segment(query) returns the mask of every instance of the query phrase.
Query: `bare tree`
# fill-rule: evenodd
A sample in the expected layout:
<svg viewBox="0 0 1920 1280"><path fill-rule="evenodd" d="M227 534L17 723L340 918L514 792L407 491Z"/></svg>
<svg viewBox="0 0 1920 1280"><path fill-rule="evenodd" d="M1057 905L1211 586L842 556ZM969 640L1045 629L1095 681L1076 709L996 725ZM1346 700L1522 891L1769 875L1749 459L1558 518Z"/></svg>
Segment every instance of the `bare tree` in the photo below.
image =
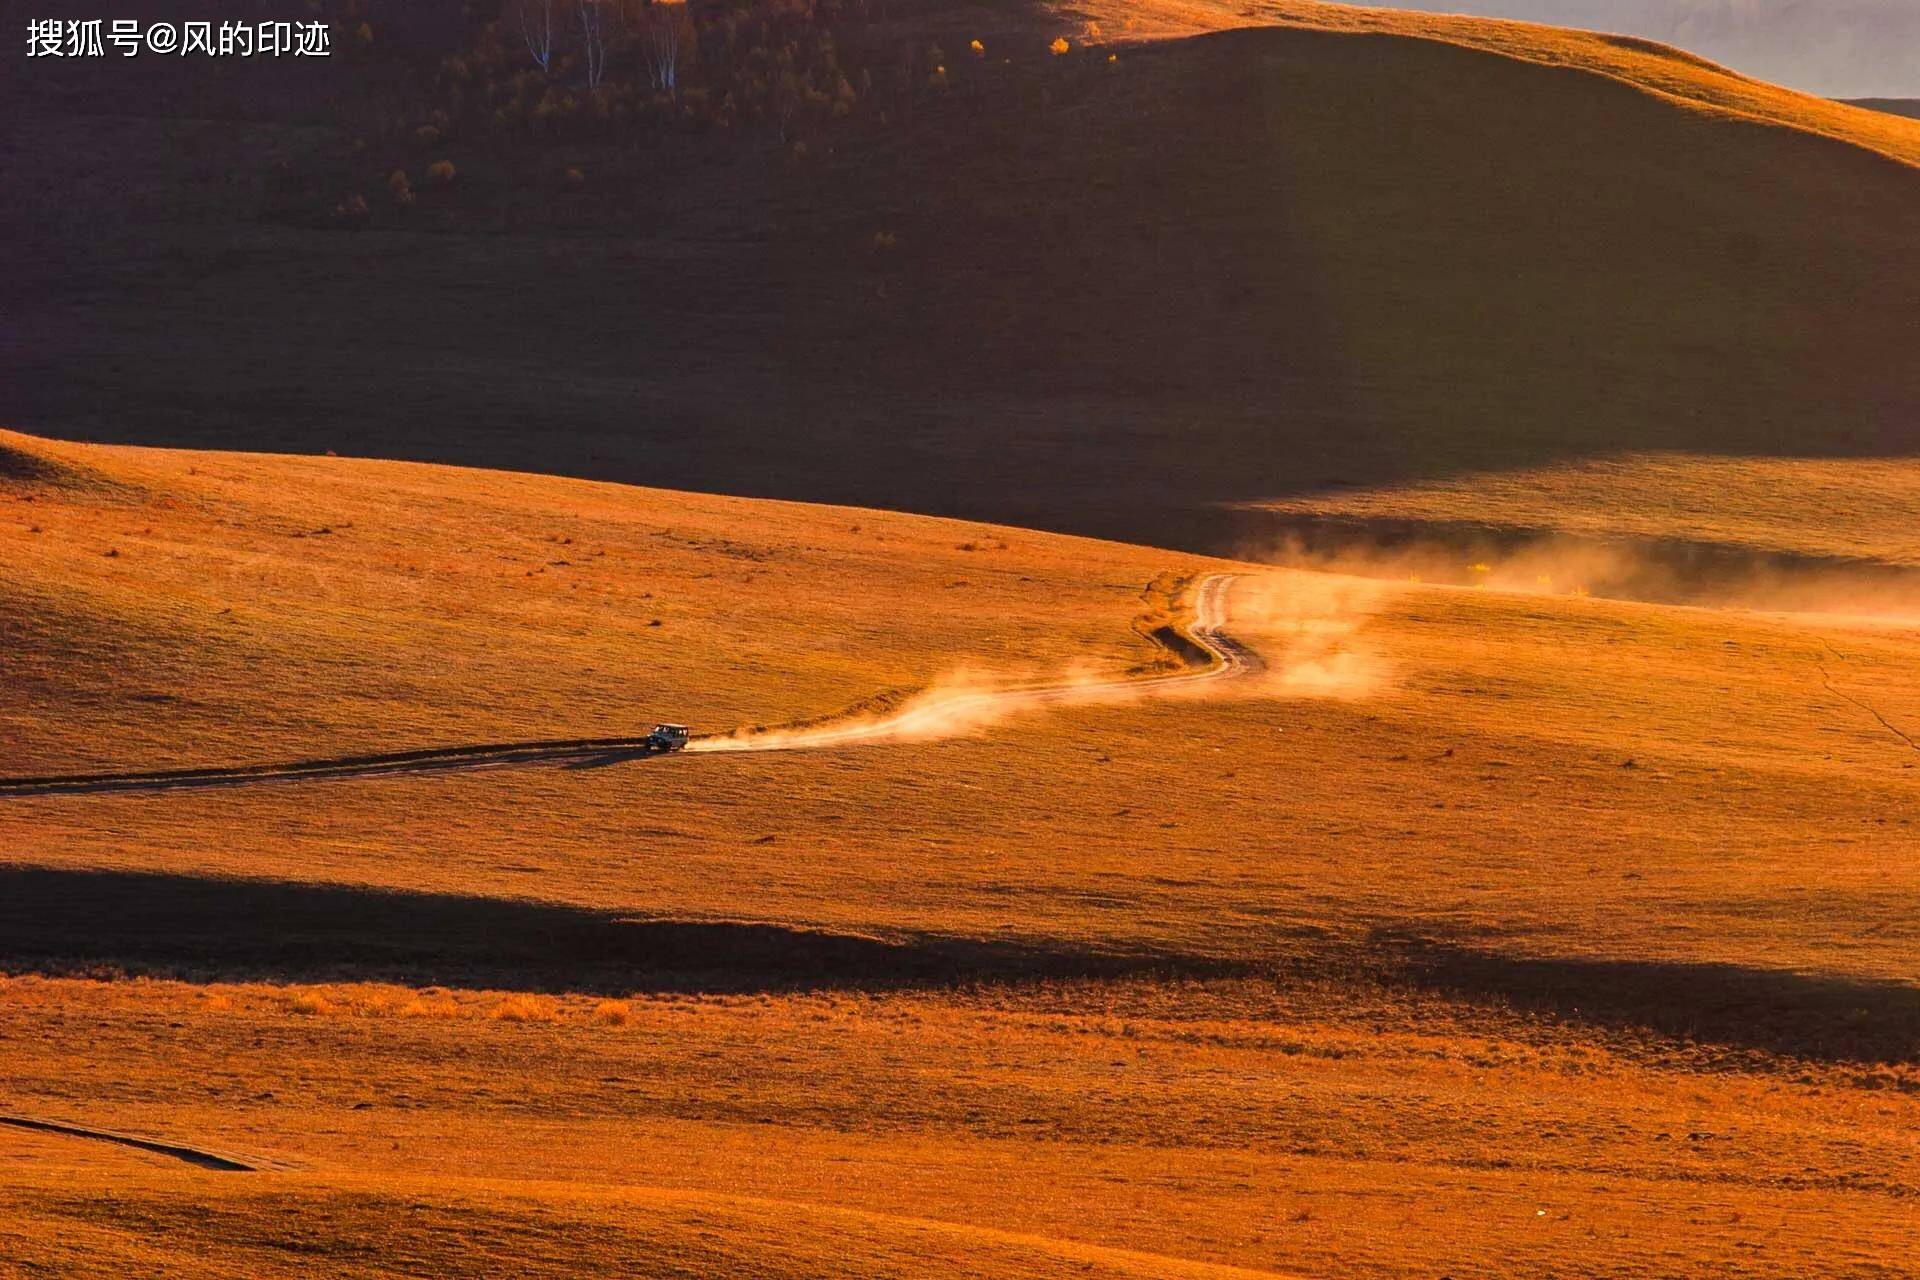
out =
<svg viewBox="0 0 1920 1280"><path fill-rule="evenodd" d="M683 49L692 39L686 0L651 0L644 13L642 47L653 89L677 96L678 66Z"/></svg>
<svg viewBox="0 0 1920 1280"><path fill-rule="evenodd" d="M516 0L521 31L532 58L544 73L549 71L555 44L554 13L556 0Z"/></svg>
<svg viewBox="0 0 1920 1280"><path fill-rule="evenodd" d="M579 0L577 8L582 30L587 80L589 90L597 90L604 76L606 52L606 29L608 0Z"/></svg>
<svg viewBox="0 0 1920 1280"><path fill-rule="evenodd" d="M774 87L772 106L773 114L778 126L778 138L783 145L789 140L791 126L804 100L804 89L799 79L792 70L788 69L781 74Z"/></svg>

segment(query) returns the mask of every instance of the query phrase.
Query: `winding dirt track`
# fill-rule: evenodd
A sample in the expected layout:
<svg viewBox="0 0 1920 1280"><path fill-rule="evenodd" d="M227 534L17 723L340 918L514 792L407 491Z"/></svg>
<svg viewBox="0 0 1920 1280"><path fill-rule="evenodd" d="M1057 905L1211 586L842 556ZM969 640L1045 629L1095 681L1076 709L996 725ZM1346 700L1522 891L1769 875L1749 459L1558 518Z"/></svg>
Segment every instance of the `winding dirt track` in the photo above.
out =
<svg viewBox="0 0 1920 1280"><path fill-rule="evenodd" d="M1224 632L1232 574L1213 574L1200 579L1194 591L1194 620L1182 633L1205 656L1202 665L1170 674L960 692L917 700L890 716L803 728L781 729L698 738L687 749L699 753L814 749L902 739L936 737L1006 712L1127 696L1250 674L1261 668L1258 656ZM0 797L209 789L268 783L365 778L538 765L595 766L648 758L644 737L569 739L474 745L247 766L0 779Z"/></svg>

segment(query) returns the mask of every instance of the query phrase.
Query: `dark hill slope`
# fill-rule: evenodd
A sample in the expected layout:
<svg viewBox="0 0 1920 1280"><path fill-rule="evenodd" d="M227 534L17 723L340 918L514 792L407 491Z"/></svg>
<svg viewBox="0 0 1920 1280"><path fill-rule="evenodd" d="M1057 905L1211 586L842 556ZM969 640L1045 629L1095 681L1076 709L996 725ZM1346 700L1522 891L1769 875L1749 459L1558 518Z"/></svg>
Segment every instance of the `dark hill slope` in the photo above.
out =
<svg viewBox="0 0 1920 1280"><path fill-rule="evenodd" d="M526 157L452 148L464 186L434 221L387 221L353 234L257 222L220 126L30 118L14 146L40 181L10 195L7 259L25 298L0 354L0 416L27 430L119 440L396 455L985 517L1163 543L1208 540L1212 504L1631 449L1670 447L1732 454L1901 455L1920 447L1920 170L1843 141L1684 107L1612 77L1432 40L1294 28L1251 29L1016 62L808 160L747 155L650 176L631 155L585 156L597 193L567 202L519 176ZM273 145L297 153L306 135L282 131Z"/></svg>

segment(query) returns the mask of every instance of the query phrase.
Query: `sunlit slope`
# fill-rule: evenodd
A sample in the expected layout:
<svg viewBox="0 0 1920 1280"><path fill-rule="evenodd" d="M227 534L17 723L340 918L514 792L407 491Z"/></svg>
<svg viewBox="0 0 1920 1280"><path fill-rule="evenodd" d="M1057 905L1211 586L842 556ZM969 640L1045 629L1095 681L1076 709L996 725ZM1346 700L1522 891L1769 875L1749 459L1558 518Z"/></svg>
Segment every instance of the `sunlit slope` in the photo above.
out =
<svg viewBox="0 0 1920 1280"><path fill-rule="evenodd" d="M750 921L772 935L641 934L637 961L670 964L708 944L747 963L924 972L985 944L988 967L1160 955L1231 964L1371 965L1380 931L1528 955L1801 969L1898 979L1916 940L1909 906L1920 856L1913 820L1920 707L1912 627L1277 573L1235 587L1232 629L1268 661L1268 678L1201 687L1198 696L1048 710L974 723L953 739L440 775L143 795L12 796L0 812L18 861L78 871L190 876L174 935L201 938L200 918L253 914L191 887L202 878L234 875L452 895L420 910L296 894L336 930L335 908L369 913L336 940L345 953L388 964L389 938L446 937L440 963L458 970L511 963L461 938L524 934L475 900L502 896L565 904L536 925L578 933L589 957L613 937L582 910L671 922ZM744 719L830 711L849 694L807 681L805 671L742 693ZM113 716L160 736L144 706L100 711L94 741L114 742ZM93 904L87 933L110 953L120 945L84 881L61 892ZM1134 603L1116 589L1094 655L1127 631ZM904 646L925 642L915 626L876 616L858 622ZM243 973L279 944L239 935L228 941ZM328 706L294 688L272 698L324 725ZM134 955L161 962L200 954L133 936ZM506 672L537 691L559 677L528 664ZM1067 590L1056 644L1100 615L1075 622ZM385 718L403 726L426 710L403 697ZM245 740L245 715L206 731ZM954 662L944 636L922 670ZM57 897L31 920L63 918ZM1054 675L1087 660L1059 654ZM272 754L293 749L283 722ZM557 949L541 966L573 964Z"/></svg>
<svg viewBox="0 0 1920 1280"><path fill-rule="evenodd" d="M1832 0L1816 5L1747 3L1742 0L1395 0L1396 7L1443 12L1467 11L1517 20L1640 35L1688 47L1756 76L1829 97L1854 99L1879 94L1900 95L1920 91L1920 65L1913 60L1913 48L1920 43L1920 12L1904 0Z"/></svg>
<svg viewBox="0 0 1920 1280"><path fill-rule="evenodd" d="M1920 123L1880 118L1878 113L1766 82L1714 63L1680 48L1630 36L1460 15L1320 3L1316 0L1258 0L1251 4L1229 4L1206 0L1098 0L1080 7L1100 20L1103 36L1142 34L1164 36L1253 25L1281 25L1317 30L1383 34L1441 41L1616 78L1699 109L1773 122L1866 146L1910 163L1920 162Z"/></svg>
<svg viewBox="0 0 1920 1280"><path fill-rule="evenodd" d="M165 792L0 797L0 1109L258 1158L262 1172L225 1174L91 1139L0 1127L0 1260L57 1274L356 1275L1139 1276L1548 1274L1884 1275L1913 1251L1915 1089L1920 669L1913 626L1386 582L1238 566L1229 629L1267 662L1266 678L1203 683L1190 696L1035 710L938 740ZM12 435L0 440L4 741L61 767L252 758L567 726L624 731L663 700L695 720L806 717L964 666L1055 676L1151 660L1134 628L1161 568L1212 569L1163 552L939 521L413 465L70 446ZM607 668L638 672L629 704L598 699ZM247 639L225 643L209 620L232 608Z"/></svg>
<svg viewBox="0 0 1920 1280"><path fill-rule="evenodd" d="M1219 1266L1313 1277L1579 1273L1626 1277L1710 1273L1737 1258L1745 1274L1787 1280L1857 1258L1845 1276L1883 1273L1913 1246L1912 1067L1769 1057L1764 1021L1696 1023L1689 1042L1324 980L997 984L956 991L760 991L722 998L644 992L630 999L331 986L0 978L11 1106L273 1155L293 1171L213 1175L134 1152L0 1129L0 1245L57 1274L147 1274L191 1256L193 1274L278 1275L291 1263L336 1274L651 1275L671 1262L700 1274L871 1276L1208 1276Z"/></svg>
<svg viewBox="0 0 1920 1280"><path fill-rule="evenodd" d="M20 862L542 899L583 908L909 937L1006 940L1070 953L1165 953L1261 960L1306 928L1348 947L1377 928L1501 930L1526 949L1899 972L1917 843L1910 823L1920 716L1910 622L1866 623L1269 572L1234 587L1228 625L1267 662L1263 678L1198 687L1183 697L980 718L950 739L833 749L146 795L12 797L0 816ZM1157 657L1136 626L1165 606L1163 571L1199 566L1163 552L939 521L403 464L74 446L10 435L1 525L7 775L269 762L490 741L634 733L665 717L712 729L828 716L880 695L967 674L1050 679L1129 670ZM1563 593L1583 585L1573 564L1542 588ZM1683 509L1647 527L1688 536ZM1776 522L1761 484L1742 499Z"/></svg>
<svg viewBox="0 0 1920 1280"><path fill-rule="evenodd" d="M171 1261L182 1240L235 1274L270 1274L285 1256L448 1273L494 1247L493 1274L703 1263L737 1274L789 1257L834 1276L941 1275L959 1249L979 1274L1101 1274L1113 1248L1150 1253L1143 1274L1180 1275L1182 1258L1314 1276L1709 1273L1738 1258L1754 1276L1801 1277L1846 1250L1863 1277L1911 1252L1915 1040L1913 752L1861 704L1909 725L1919 716L1911 634L1812 628L1700 612L1412 588L1380 602L1363 583L1304 617L1396 672L1384 696L1083 709L1016 721L956 742L197 793L10 800L0 819L15 867L0 871L0 928L15 977L0 980L9 1107L296 1162L295 1174L96 1173L132 1159L0 1132L0 1228L26 1237L18 1256L72 1271L77 1257ZM648 1190L662 1187L807 1202L758 1211ZM1299 627L1253 613L1242 630L1283 655ZM847 1221L816 1206L944 1222L939 1232ZM1001 1249L1004 1231L1059 1242Z"/></svg>
<svg viewBox="0 0 1920 1280"><path fill-rule="evenodd" d="M644 1278L716 1275L764 1280L905 1276L945 1278L1085 1276L1101 1280L1254 1280L1277 1275L968 1225L786 1201L690 1191L402 1177L292 1178L262 1189L228 1184L197 1188L188 1200L172 1179L133 1176L81 1178L59 1189L16 1188L0 1229L11 1263L62 1274L190 1275L238 1280L308 1275L319 1264L332 1276L366 1280L434 1274L481 1274L527 1280L599 1273Z"/></svg>
<svg viewBox="0 0 1920 1280"><path fill-rule="evenodd" d="M1015 673L1077 664L1117 671L1157 656L1129 621L1152 610L1148 581L1182 557L1019 531L853 510L766 503L406 464L88 447L0 434L0 630L7 678L0 685L0 775L265 762L491 741L641 734L657 719L681 719L709 732L827 712L971 667Z"/></svg>

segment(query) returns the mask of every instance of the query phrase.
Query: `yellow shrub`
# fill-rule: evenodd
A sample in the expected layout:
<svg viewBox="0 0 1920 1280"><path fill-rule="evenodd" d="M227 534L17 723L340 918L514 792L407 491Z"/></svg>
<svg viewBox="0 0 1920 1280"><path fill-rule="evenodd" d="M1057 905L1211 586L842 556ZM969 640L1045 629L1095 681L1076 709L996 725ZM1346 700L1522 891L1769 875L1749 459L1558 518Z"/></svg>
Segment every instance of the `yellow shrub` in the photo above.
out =
<svg viewBox="0 0 1920 1280"><path fill-rule="evenodd" d="M329 1014L334 1011L334 1006L318 992L301 992L290 997L286 1006L290 1012L306 1016L315 1016Z"/></svg>
<svg viewBox="0 0 1920 1280"><path fill-rule="evenodd" d="M553 1013L546 1003L532 996L519 995L508 998L491 1010L490 1017L496 1020L512 1022L552 1021Z"/></svg>

